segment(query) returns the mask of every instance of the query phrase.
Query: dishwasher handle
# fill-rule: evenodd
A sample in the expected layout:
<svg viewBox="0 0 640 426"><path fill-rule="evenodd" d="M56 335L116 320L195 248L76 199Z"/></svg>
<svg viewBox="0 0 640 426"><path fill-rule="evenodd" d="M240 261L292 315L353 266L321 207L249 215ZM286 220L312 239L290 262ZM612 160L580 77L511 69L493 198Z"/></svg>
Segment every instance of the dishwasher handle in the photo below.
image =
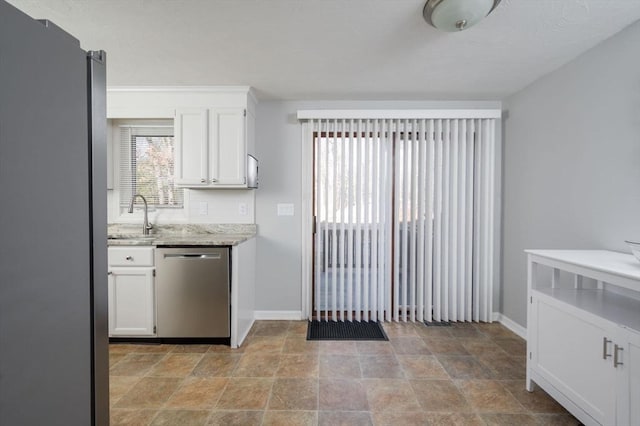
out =
<svg viewBox="0 0 640 426"><path fill-rule="evenodd" d="M169 258L190 259L221 259L221 253L174 253L176 254L171 253L169 254L164 254L164 258Z"/></svg>

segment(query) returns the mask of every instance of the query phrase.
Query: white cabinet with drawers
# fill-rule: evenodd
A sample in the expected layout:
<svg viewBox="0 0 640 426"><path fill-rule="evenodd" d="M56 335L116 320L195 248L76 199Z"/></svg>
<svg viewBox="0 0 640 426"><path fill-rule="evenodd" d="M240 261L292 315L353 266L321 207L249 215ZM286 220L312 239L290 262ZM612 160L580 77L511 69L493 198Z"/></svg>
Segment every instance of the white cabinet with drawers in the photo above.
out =
<svg viewBox="0 0 640 426"><path fill-rule="evenodd" d="M109 335L115 337L155 336L154 247L108 247L108 279Z"/></svg>

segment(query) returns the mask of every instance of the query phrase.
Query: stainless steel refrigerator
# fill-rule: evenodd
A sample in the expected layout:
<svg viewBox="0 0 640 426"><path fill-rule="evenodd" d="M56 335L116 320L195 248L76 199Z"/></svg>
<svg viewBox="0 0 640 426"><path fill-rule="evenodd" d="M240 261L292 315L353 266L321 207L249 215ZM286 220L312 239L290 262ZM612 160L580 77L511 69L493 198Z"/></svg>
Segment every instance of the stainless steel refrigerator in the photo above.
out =
<svg viewBox="0 0 640 426"><path fill-rule="evenodd" d="M34 20L4 1L0 0L0 425L108 425L108 366L106 238L106 131L105 52L85 52L73 37L50 22Z"/></svg>

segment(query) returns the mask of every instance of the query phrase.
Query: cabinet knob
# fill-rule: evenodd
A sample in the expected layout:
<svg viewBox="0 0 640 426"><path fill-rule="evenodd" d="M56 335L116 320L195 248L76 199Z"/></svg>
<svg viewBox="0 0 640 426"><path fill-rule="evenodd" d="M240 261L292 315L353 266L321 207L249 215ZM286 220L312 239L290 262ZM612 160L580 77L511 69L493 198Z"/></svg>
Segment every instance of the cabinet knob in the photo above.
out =
<svg viewBox="0 0 640 426"><path fill-rule="evenodd" d="M129 261L133 261L133 257L131 256L126 256L125 259Z"/></svg>
<svg viewBox="0 0 640 426"><path fill-rule="evenodd" d="M217 182L217 179L213 178L211 180L212 184L213 183Z"/></svg>
<svg viewBox="0 0 640 426"><path fill-rule="evenodd" d="M206 179L203 178L199 181L202 183L206 183Z"/></svg>
<svg viewBox="0 0 640 426"><path fill-rule="evenodd" d="M108 271L107 274L107 275L111 275L114 273L112 271Z"/></svg>

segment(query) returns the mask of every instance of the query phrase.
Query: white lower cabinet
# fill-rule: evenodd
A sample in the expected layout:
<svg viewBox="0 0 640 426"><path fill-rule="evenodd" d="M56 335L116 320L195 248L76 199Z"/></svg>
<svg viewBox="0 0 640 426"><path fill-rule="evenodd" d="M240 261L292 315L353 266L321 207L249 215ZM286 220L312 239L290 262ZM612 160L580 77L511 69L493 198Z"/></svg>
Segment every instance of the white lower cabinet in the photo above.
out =
<svg viewBox="0 0 640 426"><path fill-rule="evenodd" d="M627 426L640 426L640 263L630 255L608 251L550 250L528 250L528 271L529 297L527 339L528 356L527 363L527 388L531 391L535 382L586 425Z"/></svg>
<svg viewBox="0 0 640 426"><path fill-rule="evenodd" d="M140 248L130 249L123 247L114 247L109 249L108 294L109 320L109 335L114 337L141 336L155 336L155 297L153 257L153 248L149 247L141 250ZM112 266L118 258L133 258L135 266ZM150 251L151 257L145 252ZM142 262L136 259L146 259ZM138 266L141 262L145 266ZM136 257L132 257L135 251Z"/></svg>
<svg viewBox="0 0 640 426"><path fill-rule="evenodd" d="M613 349L611 327L578 312L552 298L533 295L533 301L538 339L535 351L531 353L531 361L537 373L566 397L579 406L600 424L615 424L609 420L615 418L615 394L616 376L610 358L603 355L605 337L608 353Z"/></svg>

